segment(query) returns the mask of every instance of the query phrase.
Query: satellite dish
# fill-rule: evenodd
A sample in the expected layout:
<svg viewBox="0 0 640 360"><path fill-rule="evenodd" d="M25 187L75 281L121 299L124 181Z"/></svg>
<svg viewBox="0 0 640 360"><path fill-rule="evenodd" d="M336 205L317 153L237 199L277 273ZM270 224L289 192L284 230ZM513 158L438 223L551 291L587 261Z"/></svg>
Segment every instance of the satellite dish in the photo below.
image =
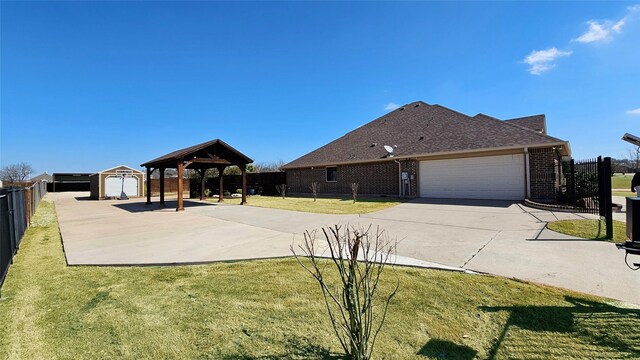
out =
<svg viewBox="0 0 640 360"><path fill-rule="evenodd" d="M384 149L387 150L387 155L388 157L392 157L393 155L393 147L388 145L386 145L385 144Z"/></svg>

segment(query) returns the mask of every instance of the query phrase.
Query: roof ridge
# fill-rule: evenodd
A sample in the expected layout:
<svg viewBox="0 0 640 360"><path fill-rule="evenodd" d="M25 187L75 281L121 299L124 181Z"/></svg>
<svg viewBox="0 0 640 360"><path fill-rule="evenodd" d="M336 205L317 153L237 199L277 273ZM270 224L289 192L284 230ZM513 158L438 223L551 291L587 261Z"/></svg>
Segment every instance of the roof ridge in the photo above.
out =
<svg viewBox="0 0 640 360"><path fill-rule="evenodd" d="M480 115L485 117L491 120L514 127L530 132L540 137L551 139L557 141L565 141L558 138L553 137L549 135L540 133L532 129L525 127L509 122L506 120L501 120L497 118L482 113L478 113L474 118ZM508 120L512 120L514 119L510 119Z"/></svg>
<svg viewBox="0 0 640 360"><path fill-rule="evenodd" d="M431 106L436 106L449 111L453 112L457 114L462 115L470 119L472 119L474 118L468 115L458 111L444 106L439 104L435 104Z"/></svg>
<svg viewBox="0 0 640 360"><path fill-rule="evenodd" d="M420 100L418 100L403 105L380 116L355 128L350 131L347 132L341 136L332 140L332 142L348 135L356 131L365 126L375 122L387 116L400 110L400 111L404 111L405 108L412 104L417 103L421 103L427 106L427 107L434 106Z"/></svg>
<svg viewBox="0 0 640 360"><path fill-rule="evenodd" d="M525 116L514 118L506 119L501 121L513 121L522 120L522 119L535 117L542 116L546 118L546 115L544 114L535 114L533 115Z"/></svg>

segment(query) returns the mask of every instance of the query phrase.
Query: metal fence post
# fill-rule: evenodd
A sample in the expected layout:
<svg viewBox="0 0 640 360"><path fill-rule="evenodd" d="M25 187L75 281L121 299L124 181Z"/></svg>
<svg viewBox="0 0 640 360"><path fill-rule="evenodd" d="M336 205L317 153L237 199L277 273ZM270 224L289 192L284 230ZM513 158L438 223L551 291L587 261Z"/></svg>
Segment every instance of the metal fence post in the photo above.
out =
<svg viewBox="0 0 640 360"><path fill-rule="evenodd" d="M569 183L571 194L571 204L572 206L576 206L577 202L576 187L575 164L575 160L571 158L570 163L570 185Z"/></svg>
<svg viewBox="0 0 640 360"><path fill-rule="evenodd" d="M602 196L604 201L602 201L604 207L603 211L605 219L606 225L606 239L613 239L613 220L612 211L613 213L612 205L611 164L611 157L604 157L602 164L602 180L598 183L602 184Z"/></svg>

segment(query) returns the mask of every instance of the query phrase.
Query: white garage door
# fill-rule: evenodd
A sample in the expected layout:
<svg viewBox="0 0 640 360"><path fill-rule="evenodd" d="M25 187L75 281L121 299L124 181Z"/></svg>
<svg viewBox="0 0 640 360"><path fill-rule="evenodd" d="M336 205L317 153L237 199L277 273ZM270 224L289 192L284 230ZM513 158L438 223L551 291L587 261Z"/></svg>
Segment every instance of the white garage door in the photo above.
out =
<svg viewBox="0 0 640 360"><path fill-rule="evenodd" d="M108 176L105 181L105 196L108 197L120 196L123 189L122 177L116 176ZM124 190L125 194L129 197L134 197L138 196L138 179L135 177L126 177L124 180Z"/></svg>
<svg viewBox="0 0 640 360"><path fill-rule="evenodd" d="M441 198L488 199L521 200L526 197L524 154L507 155L441 160L421 161L419 166L420 186L420 197Z"/></svg>

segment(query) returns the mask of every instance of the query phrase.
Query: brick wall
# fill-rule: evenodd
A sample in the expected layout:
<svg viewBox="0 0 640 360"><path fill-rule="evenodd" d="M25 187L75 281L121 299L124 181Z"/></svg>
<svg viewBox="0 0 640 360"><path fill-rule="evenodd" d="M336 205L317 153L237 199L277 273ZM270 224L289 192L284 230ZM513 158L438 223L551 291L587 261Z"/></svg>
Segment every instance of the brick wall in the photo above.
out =
<svg viewBox="0 0 640 360"><path fill-rule="evenodd" d="M320 194L351 194L351 183L359 183L358 193L362 195L384 195L397 196L399 192L398 164L393 161L383 161L385 162L342 165L337 165L337 182L326 182L326 167L291 169L286 171L288 192L292 194L308 194L312 192L309 188L311 182L318 182ZM412 197L417 193L416 175L417 167L417 162L413 160L401 160L402 171L406 171L415 176L412 185Z"/></svg>
<svg viewBox="0 0 640 360"><path fill-rule="evenodd" d="M555 200L559 187L558 159L556 152L551 148L536 148L534 149L529 149L530 190L530 198L541 200Z"/></svg>

